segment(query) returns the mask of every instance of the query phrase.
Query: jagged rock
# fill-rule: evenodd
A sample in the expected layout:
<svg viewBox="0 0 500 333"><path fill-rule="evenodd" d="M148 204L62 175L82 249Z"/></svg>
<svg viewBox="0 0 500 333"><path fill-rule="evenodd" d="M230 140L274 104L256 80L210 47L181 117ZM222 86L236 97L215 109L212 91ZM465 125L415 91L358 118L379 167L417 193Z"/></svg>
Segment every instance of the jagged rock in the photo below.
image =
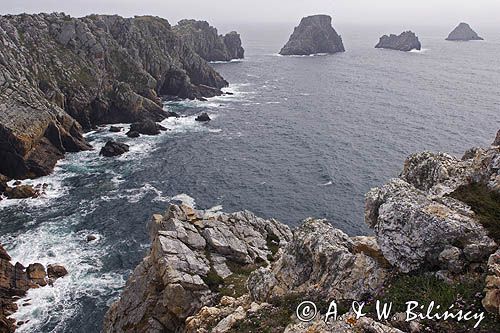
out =
<svg viewBox="0 0 500 333"><path fill-rule="evenodd" d="M34 188L30 185L20 185L12 188L8 187L5 189L5 193L4 193L8 199L20 199L35 198L39 196L39 191Z"/></svg>
<svg viewBox="0 0 500 333"><path fill-rule="evenodd" d="M49 264L47 267L47 276L52 279L57 279L66 276L68 273L67 269L63 266L58 264Z"/></svg>
<svg viewBox="0 0 500 333"><path fill-rule="evenodd" d="M125 134L129 137L132 138L136 138L140 137L140 133L136 131L129 131Z"/></svg>
<svg viewBox="0 0 500 333"><path fill-rule="evenodd" d="M0 174L0 196L8 187L8 185L7 184L10 179L9 178L5 176Z"/></svg>
<svg viewBox="0 0 500 333"><path fill-rule="evenodd" d="M204 306L215 305L218 294L217 287L214 282L223 283L221 277L214 272L212 257L218 257L217 262L221 264L221 258L236 265L256 265L263 262L268 262L268 257L271 253L266 240L272 235L284 245L292 237L289 228L274 220L263 220L248 212L230 214L201 212L188 207L172 205L164 215L154 215L150 225L150 233L152 240L152 246L149 254L136 269L128 281L120 300L112 305L106 316L103 332L135 332L140 331L157 332L182 330L186 319L196 313Z"/></svg>
<svg viewBox="0 0 500 333"><path fill-rule="evenodd" d="M446 39L446 40L451 41L464 41L479 40L483 40L483 38L479 37L477 33L466 23L461 22L453 31L452 31Z"/></svg>
<svg viewBox="0 0 500 333"><path fill-rule="evenodd" d="M123 128L122 127L112 126L111 126L109 130L111 132L117 133L122 131Z"/></svg>
<svg viewBox="0 0 500 333"><path fill-rule="evenodd" d="M86 240L87 242L91 242L97 239L97 236L95 235L87 235Z"/></svg>
<svg viewBox="0 0 500 333"><path fill-rule="evenodd" d="M495 146L500 146L500 129L497 133L495 140L492 145Z"/></svg>
<svg viewBox="0 0 500 333"><path fill-rule="evenodd" d="M135 132L146 135L158 135L163 127L155 122L150 120L146 120L144 121L143 121L131 124L130 128L130 132Z"/></svg>
<svg viewBox="0 0 500 333"><path fill-rule="evenodd" d="M210 26L208 22L204 21L188 20L181 20L174 29L181 37L186 44L190 45L195 52L204 59L208 61L228 61L234 59L240 59L244 57L244 51L241 45L240 35L234 31L224 36L219 36L216 28Z"/></svg>
<svg viewBox="0 0 500 333"><path fill-rule="evenodd" d="M41 286L45 286L47 285L47 281L46 280L47 274L45 268L42 264L38 263L33 263L35 264L30 264L26 269L27 277L35 283Z"/></svg>
<svg viewBox="0 0 500 333"><path fill-rule="evenodd" d="M379 245L384 256L390 263L401 271L406 273L420 268L425 265L433 266L439 262L439 255L449 245L460 244L462 250L469 261L474 262L483 259L496 249L496 243L487 236L487 231L474 219L474 214L468 206L454 199L442 200L432 200L422 191L401 179L394 179L380 188L372 189L366 196L365 219L369 226L373 228ZM473 249L474 255L467 256L467 252Z"/></svg>
<svg viewBox="0 0 500 333"><path fill-rule="evenodd" d="M280 54L283 55L308 55L320 53L332 53L343 52L345 51L342 39L332 26L332 18L327 15L316 15L303 18L298 27L296 27L287 44L281 49Z"/></svg>
<svg viewBox="0 0 500 333"><path fill-rule="evenodd" d="M116 142L110 139L100 151L100 155L107 157L112 157L121 155L129 151L129 147L127 144Z"/></svg>
<svg viewBox="0 0 500 333"><path fill-rule="evenodd" d="M211 120L211 119L207 113L205 112L203 112L203 113L196 117L195 120L199 122L207 122Z"/></svg>
<svg viewBox="0 0 500 333"><path fill-rule="evenodd" d="M186 44L173 30L167 20L156 17L146 16L130 18L102 15L92 15L81 18L73 18L61 13L37 14L6 15L0 17L0 74L0 84L3 88L0 97L0 142L7 143L0 146L0 173L13 178L19 178L43 176L51 172L56 162L67 152L74 152L91 148L82 136L82 128L86 130L100 124L111 123L134 122L146 119L159 121L170 115L163 110L159 96L165 95L183 98L197 98L210 97L221 94L220 89L228 83Z"/></svg>
<svg viewBox="0 0 500 333"><path fill-rule="evenodd" d="M319 319L306 323L299 323L291 324L285 329L284 333L301 333L305 332L312 333L356 333L360 332L379 333L404 333L403 331L381 323L377 322L371 318L367 317L363 317L358 320L354 320L355 316L351 314L346 314L339 320L331 322L325 323L324 320ZM352 320L348 321L349 317Z"/></svg>
<svg viewBox="0 0 500 333"><path fill-rule="evenodd" d="M378 260L364 253L354 253L354 244L352 239L340 230L334 228L324 220L308 219L293 234L293 240L287 244L278 260L269 268L263 268L253 273L248 280L248 289L253 299L257 301L266 301L275 297L281 297L288 293L302 293L306 294L312 291L317 292L326 299L353 299L360 300L369 295L375 295L382 287L385 280L389 275L387 270L379 264Z"/></svg>
<svg viewBox="0 0 500 333"><path fill-rule="evenodd" d="M500 315L500 250L496 250L498 251L492 254L488 260L488 275L486 278L485 296L482 302L485 309L490 312L495 314Z"/></svg>
<svg viewBox="0 0 500 333"><path fill-rule="evenodd" d="M402 51L421 50L421 44L418 38L414 33L410 31L406 31L399 35L400 36L392 34L389 36L385 35L381 37L379 43L374 48L380 48L396 50Z"/></svg>

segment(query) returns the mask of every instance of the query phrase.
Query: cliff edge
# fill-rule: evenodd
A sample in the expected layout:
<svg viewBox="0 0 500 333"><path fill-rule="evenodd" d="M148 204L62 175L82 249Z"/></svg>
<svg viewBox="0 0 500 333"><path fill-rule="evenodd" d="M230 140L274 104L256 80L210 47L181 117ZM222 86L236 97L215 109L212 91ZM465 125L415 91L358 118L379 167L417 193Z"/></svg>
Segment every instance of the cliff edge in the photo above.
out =
<svg viewBox="0 0 500 333"><path fill-rule="evenodd" d="M227 83L219 74L173 31L168 21L157 17L147 16L124 18L119 16L93 15L81 18L74 18L61 13L37 14L5 15L0 17L0 84L2 88L0 95L0 174L13 178L35 177L49 174L57 160L63 157L64 153L91 149L82 136L82 131L104 123L133 122L148 119L159 121L170 115L162 110L160 96L171 96L194 99L219 95Z"/></svg>

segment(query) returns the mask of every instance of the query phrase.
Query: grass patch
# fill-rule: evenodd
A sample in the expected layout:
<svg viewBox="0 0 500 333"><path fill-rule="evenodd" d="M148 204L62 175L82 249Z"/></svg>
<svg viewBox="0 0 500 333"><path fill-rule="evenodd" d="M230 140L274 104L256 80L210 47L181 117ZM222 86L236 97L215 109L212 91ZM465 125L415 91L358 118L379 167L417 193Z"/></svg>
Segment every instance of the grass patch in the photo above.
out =
<svg viewBox="0 0 500 333"><path fill-rule="evenodd" d="M219 292L220 288L220 286L224 284L224 279L217 274L213 267L212 266L206 276L203 276L202 279L207 286L208 286L211 291L215 292Z"/></svg>
<svg viewBox="0 0 500 333"><path fill-rule="evenodd" d="M500 241L500 194L490 190L486 185L478 183L468 184L470 185L461 186L449 196L468 204L477 215L479 221L487 230L491 238L493 238L498 244Z"/></svg>
<svg viewBox="0 0 500 333"><path fill-rule="evenodd" d="M406 302L411 301L416 301L421 305L425 306L425 312L428 306L432 301L441 306L440 314L454 304L453 313L459 310L472 311L473 313L484 312L485 318L474 332L500 332L500 322L498 316L486 312L482 306L481 301L484 296L483 292L484 286L484 276L471 278L457 283L448 283L431 275L420 274L416 275L402 275L395 278L386 290L386 292L379 298L382 303L393 303L392 313L402 312L406 311ZM422 322L424 328L431 332L470 332L475 323L475 320L458 322L451 319L447 321L434 321L426 320ZM368 308L370 313L376 314L374 303ZM404 331L409 328L403 323L399 329ZM436 313L435 309L432 313Z"/></svg>

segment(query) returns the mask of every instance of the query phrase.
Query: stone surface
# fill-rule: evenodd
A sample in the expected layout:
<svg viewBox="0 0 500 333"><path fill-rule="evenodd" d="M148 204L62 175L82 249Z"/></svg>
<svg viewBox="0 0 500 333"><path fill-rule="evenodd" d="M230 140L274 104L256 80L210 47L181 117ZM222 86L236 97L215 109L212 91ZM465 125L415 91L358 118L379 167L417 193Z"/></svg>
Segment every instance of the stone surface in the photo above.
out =
<svg viewBox="0 0 500 333"><path fill-rule="evenodd" d="M58 264L49 264L47 267L47 276L52 279L57 279L66 276L68 273L67 269L62 265Z"/></svg>
<svg viewBox="0 0 500 333"><path fill-rule="evenodd" d="M402 51L421 50L422 46L418 38L414 33L410 31L406 31L399 35L395 35L393 34L389 35L385 35L381 37L379 43L374 48L380 48L396 50Z"/></svg>
<svg viewBox="0 0 500 333"><path fill-rule="evenodd" d="M490 312L495 314L500 315L500 250L491 255L488 261L488 275L486 278L485 296L482 302L485 309Z"/></svg>
<svg viewBox="0 0 500 333"><path fill-rule="evenodd" d="M214 271L214 257L218 257L215 262L220 265L222 259L235 265L254 265L267 262L271 251L266 240L272 235L284 245L292 237L289 228L274 220L263 220L247 211L229 214L198 211L189 207L172 205L164 215L154 215L150 223L150 234L153 242L150 253L135 270L129 279L120 300L112 305L106 316L103 332L133 332L144 331L151 332L176 331L184 328L185 320L196 313L204 306L211 306L216 304L218 296L217 286L212 284L216 281L224 281Z"/></svg>
<svg viewBox="0 0 500 333"><path fill-rule="evenodd" d="M131 124L130 128L130 132L136 132L140 134L149 135L156 135L160 134L162 126L160 125L155 122L151 120L143 120L145 121L138 122Z"/></svg>
<svg viewBox="0 0 500 333"><path fill-rule="evenodd" d="M122 131L123 129L122 127L114 126L110 126L110 127L109 131L112 132L117 133Z"/></svg>
<svg viewBox="0 0 500 333"><path fill-rule="evenodd" d="M203 112L203 113L196 117L195 120L199 122L207 122L211 120L211 119L207 113L205 112Z"/></svg>
<svg viewBox="0 0 500 333"><path fill-rule="evenodd" d="M492 145L495 146L500 146L500 129L497 133L496 137Z"/></svg>
<svg viewBox="0 0 500 333"><path fill-rule="evenodd" d="M12 188L8 187L6 188L4 193L7 198L10 199L21 199L34 198L39 196L39 191L32 186L30 185L19 185Z"/></svg>
<svg viewBox="0 0 500 333"><path fill-rule="evenodd" d="M129 147L127 144L116 142L110 139L100 151L100 155L107 157L112 157L121 155L129 151Z"/></svg>
<svg viewBox="0 0 500 333"><path fill-rule="evenodd" d="M293 234L293 240L287 244L278 260L269 268L262 268L252 273L248 281L248 289L253 299L257 301L267 301L275 297L280 297L292 292L306 294L312 291L317 292L327 299L353 299L360 300L369 295L374 295L380 290L389 274L387 270L379 264L378 260L362 252L355 253L353 240L343 232L334 228L324 220L308 219Z"/></svg>
<svg viewBox="0 0 500 333"><path fill-rule="evenodd" d="M296 27L287 44L281 49L280 54L283 55L308 55L322 53L332 53L343 52L345 51L342 39L332 26L332 18L327 15L316 15L303 18L298 27Z"/></svg>
<svg viewBox="0 0 500 333"><path fill-rule="evenodd" d="M0 173L13 178L35 177L49 174L57 161L67 152L74 152L91 148L82 136L82 130L88 130L96 125L108 123L130 123L146 119L158 121L171 115L163 110L159 96L172 96L191 99L209 97L222 94L221 89L228 84L210 65L193 51L175 32L166 20L150 16L139 16L132 18L103 15L92 15L81 18L74 18L62 13L0 16L0 84L3 88L0 94L0 142L4 142L0 147Z"/></svg>
<svg viewBox="0 0 500 333"><path fill-rule="evenodd" d="M451 41L464 41L479 40L483 40L483 38L479 37L477 33L466 23L461 22L453 31L452 31L446 39L446 40Z"/></svg>
<svg viewBox="0 0 500 333"><path fill-rule="evenodd" d="M226 36L219 35L217 29L209 25L209 23L205 21L187 20L182 20L174 27L174 31L180 35L184 42L192 48L199 56L208 61L228 61L234 59L240 59L244 58L244 50L241 45L241 40L240 35L236 32L231 32L225 35Z"/></svg>

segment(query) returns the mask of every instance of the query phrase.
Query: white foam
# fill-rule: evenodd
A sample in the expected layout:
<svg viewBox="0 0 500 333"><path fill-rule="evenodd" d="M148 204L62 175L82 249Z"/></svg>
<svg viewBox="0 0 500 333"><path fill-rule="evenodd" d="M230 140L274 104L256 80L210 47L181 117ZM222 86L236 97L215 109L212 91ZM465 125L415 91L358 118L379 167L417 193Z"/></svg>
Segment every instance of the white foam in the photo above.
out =
<svg viewBox="0 0 500 333"><path fill-rule="evenodd" d="M232 59L228 61L211 61L208 63L215 64L224 64L235 63L239 63L245 61L245 59Z"/></svg>
<svg viewBox="0 0 500 333"><path fill-rule="evenodd" d="M328 181L328 182L321 184L317 185L320 186L328 186L333 185L333 181Z"/></svg>
<svg viewBox="0 0 500 333"><path fill-rule="evenodd" d="M428 49L421 48L423 49L419 50L414 49L409 51L410 53L414 53L421 54L425 53L430 50Z"/></svg>
<svg viewBox="0 0 500 333"><path fill-rule="evenodd" d="M195 199L184 193L180 194L179 194L171 198L173 202L174 200L179 201L183 203L183 204L192 208L196 208L196 204Z"/></svg>
<svg viewBox="0 0 500 333"><path fill-rule="evenodd" d="M65 323L79 311L79 301L81 297L88 296L93 297L96 303L105 303L112 292L119 289L125 284L121 274L110 273L104 274L99 272L102 267L101 259L110 251L99 242L86 243L85 239L88 234L97 234L99 239L103 237L93 230L84 230L77 232L68 232L67 228L79 221L71 217L54 219L15 237L15 246L7 249L14 260L25 264L38 262L44 265L57 263L65 266L70 274L59 279L51 286L29 290L27 296L17 301L20 309L11 316L18 321L26 321L16 332L37 332L43 324L57 316L57 325L53 331L57 332L65 329ZM29 299L29 306L21 306Z"/></svg>

